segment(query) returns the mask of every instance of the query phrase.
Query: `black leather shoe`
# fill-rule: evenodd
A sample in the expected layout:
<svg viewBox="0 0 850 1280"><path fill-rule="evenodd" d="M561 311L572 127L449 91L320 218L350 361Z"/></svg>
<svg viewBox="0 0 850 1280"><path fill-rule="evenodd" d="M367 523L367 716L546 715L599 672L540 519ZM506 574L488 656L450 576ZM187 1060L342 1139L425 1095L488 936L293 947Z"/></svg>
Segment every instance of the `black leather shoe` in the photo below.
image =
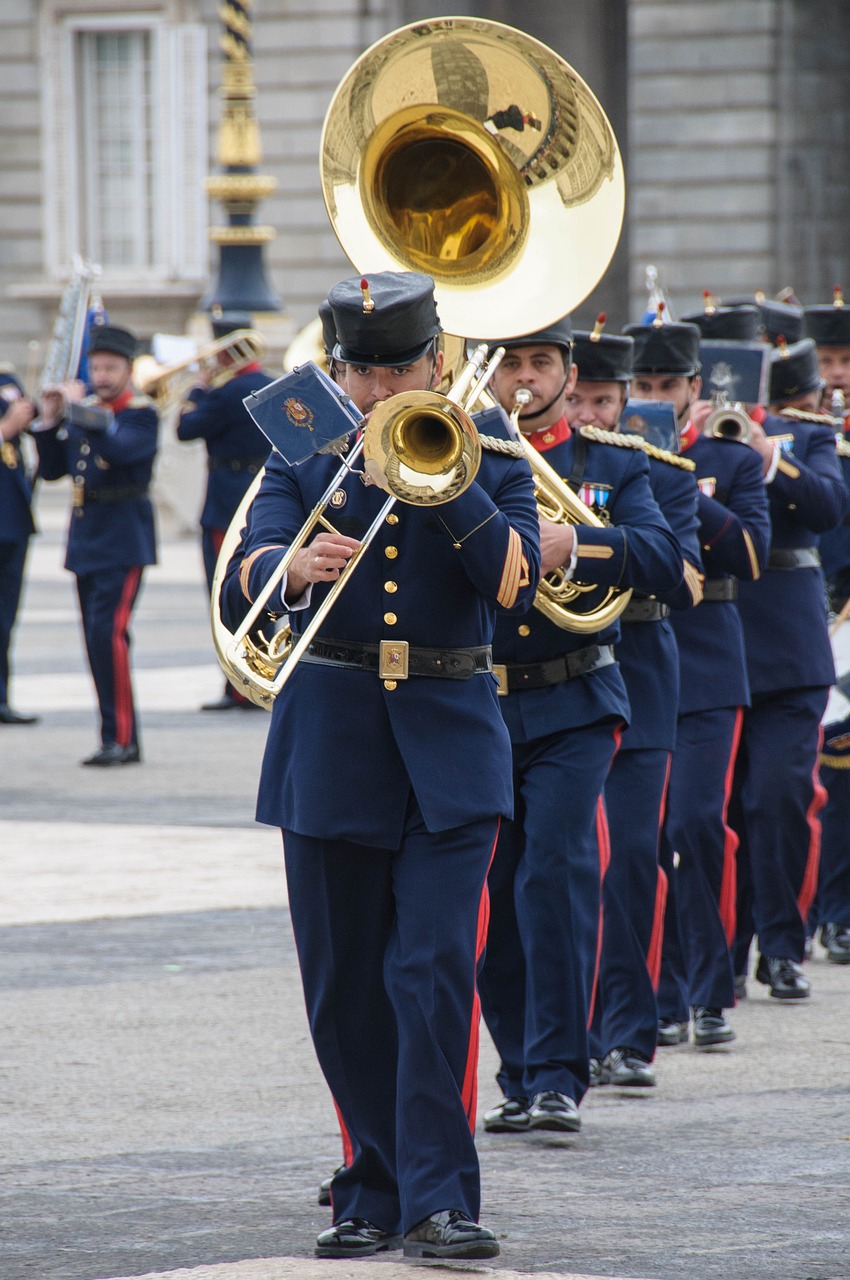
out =
<svg viewBox="0 0 850 1280"><path fill-rule="evenodd" d="M362 1218L356 1217L340 1221L318 1235L315 1250L316 1257L329 1258L333 1257L348 1258L372 1255L381 1252L398 1249L402 1244L402 1236L388 1233Z"/></svg>
<svg viewBox="0 0 850 1280"><path fill-rule="evenodd" d="M526 1098L508 1097L502 1099L499 1104L484 1114L483 1122L485 1131L493 1133L512 1132L519 1132L527 1130L529 1125L528 1104Z"/></svg>
<svg viewBox="0 0 850 1280"><path fill-rule="evenodd" d="M581 1121L575 1101L565 1094L555 1091L544 1091L535 1095L529 1109L529 1128L569 1132L579 1132L581 1125Z"/></svg>
<svg viewBox="0 0 850 1280"><path fill-rule="evenodd" d="M235 710L256 710L261 709L254 703L248 699L238 699L225 695L218 699L204 704L199 708L203 711L211 711L213 712Z"/></svg>
<svg viewBox="0 0 850 1280"><path fill-rule="evenodd" d="M481 1259L495 1257L501 1252L493 1231L472 1222L462 1210L452 1209L433 1213L404 1236L403 1249L405 1257Z"/></svg>
<svg viewBox="0 0 850 1280"><path fill-rule="evenodd" d="M618 1087L639 1088L655 1087L656 1083L655 1071L651 1063L640 1054L627 1047L612 1049L605 1057L601 1065L605 1083Z"/></svg>
<svg viewBox="0 0 850 1280"><path fill-rule="evenodd" d="M597 1058L590 1058L589 1063L589 1086L592 1088L599 1087L608 1083L607 1075L605 1074L602 1061Z"/></svg>
<svg viewBox="0 0 850 1280"><path fill-rule="evenodd" d="M81 761L82 765L86 766L107 767L140 762L141 758L138 746L131 745L123 746L116 744L106 744L95 753Z"/></svg>
<svg viewBox="0 0 850 1280"><path fill-rule="evenodd" d="M783 1000L802 1000L810 997L810 984L804 976L800 965L791 959L760 956L754 977L761 983L770 987L770 997Z"/></svg>
<svg viewBox="0 0 850 1280"><path fill-rule="evenodd" d="M336 1175L346 1167L341 1165L327 1178L320 1183L317 1199L317 1203L321 1206L328 1207L332 1205L331 1194L331 1186Z"/></svg>
<svg viewBox="0 0 850 1280"><path fill-rule="evenodd" d="M17 725L37 723L41 717L16 712L7 704L0 704L0 724Z"/></svg>
<svg viewBox="0 0 850 1280"><path fill-rule="evenodd" d="M827 960L832 963L841 965L850 964L850 927L833 923L829 923L822 926L820 933L820 942L827 952Z"/></svg>
<svg viewBox="0 0 850 1280"><path fill-rule="evenodd" d="M689 1024L662 1017L659 1021L656 1042L659 1047L675 1046L687 1042L689 1037Z"/></svg>
<svg viewBox="0 0 850 1280"><path fill-rule="evenodd" d="M736 1033L726 1020L723 1009L698 1006L693 1009L694 1031L694 1043L697 1048L702 1048L729 1043L736 1039Z"/></svg>

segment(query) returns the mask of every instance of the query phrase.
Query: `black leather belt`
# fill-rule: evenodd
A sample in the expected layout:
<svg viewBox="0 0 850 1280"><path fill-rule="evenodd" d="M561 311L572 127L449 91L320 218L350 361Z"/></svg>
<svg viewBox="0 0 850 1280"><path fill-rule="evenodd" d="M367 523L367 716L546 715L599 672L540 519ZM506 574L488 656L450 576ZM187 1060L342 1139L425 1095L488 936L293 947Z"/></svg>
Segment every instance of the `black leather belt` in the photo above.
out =
<svg viewBox="0 0 850 1280"><path fill-rule="evenodd" d="M671 607L656 600L648 599L636 599L632 597L621 616L621 622L657 622L669 617Z"/></svg>
<svg viewBox="0 0 850 1280"><path fill-rule="evenodd" d="M125 486L90 490L86 488L83 495L83 505L88 505L93 503L102 504L108 504L131 500L147 496L148 492L147 486Z"/></svg>
<svg viewBox="0 0 850 1280"><path fill-rule="evenodd" d="M437 649L410 646L407 641L384 641L376 644L317 639L311 642L302 658L304 662L375 672L383 679L399 680L414 676L419 676L458 680L465 680L477 674L490 673L493 669L491 646Z"/></svg>
<svg viewBox="0 0 850 1280"><path fill-rule="evenodd" d="M792 570L811 567L818 568L821 563L819 554L816 548L812 547L793 549L772 549L769 553L767 568L771 570Z"/></svg>
<svg viewBox="0 0 850 1280"><path fill-rule="evenodd" d="M615 661L613 645L600 646L596 645L587 647L545 662L526 664L493 664L493 670L499 682L499 695L505 695L524 689L540 688L561 683L610 665Z"/></svg>
<svg viewBox="0 0 850 1280"><path fill-rule="evenodd" d="M736 577L730 576L729 578L713 579L706 579L703 588L703 602L720 602L735 601L738 597L738 582Z"/></svg>
<svg viewBox="0 0 850 1280"><path fill-rule="evenodd" d="M255 475L266 463L266 457L240 458L231 459L215 457L208 457L208 471L226 470L236 472L247 471Z"/></svg>

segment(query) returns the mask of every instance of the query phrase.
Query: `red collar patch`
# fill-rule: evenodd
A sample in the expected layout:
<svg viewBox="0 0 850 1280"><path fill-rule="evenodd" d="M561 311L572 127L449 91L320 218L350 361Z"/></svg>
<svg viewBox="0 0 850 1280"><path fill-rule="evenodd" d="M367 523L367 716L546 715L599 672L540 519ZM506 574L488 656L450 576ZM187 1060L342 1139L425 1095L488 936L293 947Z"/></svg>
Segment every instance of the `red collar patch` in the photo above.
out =
<svg viewBox="0 0 850 1280"><path fill-rule="evenodd" d="M689 421L687 426L680 436L680 446L682 452L686 452L694 443L699 438L699 434L693 422Z"/></svg>
<svg viewBox="0 0 850 1280"><path fill-rule="evenodd" d="M98 399L98 407L111 410L113 414L117 414L126 409L137 393L132 387L127 387L116 399L111 401L102 399Z"/></svg>
<svg viewBox="0 0 850 1280"><path fill-rule="evenodd" d="M569 439L572 433L565 417L562 417L557 423L534 432L527 437L530 444L539 452L544 452Z"/></svg>

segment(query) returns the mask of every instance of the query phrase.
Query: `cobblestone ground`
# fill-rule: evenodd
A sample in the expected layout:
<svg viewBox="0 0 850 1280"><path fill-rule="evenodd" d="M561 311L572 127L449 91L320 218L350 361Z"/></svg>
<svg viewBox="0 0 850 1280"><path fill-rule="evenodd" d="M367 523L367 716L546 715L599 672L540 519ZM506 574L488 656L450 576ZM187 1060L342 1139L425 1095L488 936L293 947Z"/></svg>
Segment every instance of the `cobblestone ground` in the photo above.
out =
<svg viewBox="0 0 850 1280"><path fill-rule="evenodd" d="M0 730L0 844L4 886L0 896L0 1279L5 1280L108 1280L193 1269L192 1280L288 1280L411 1275L397 1255L353 1264L313 1261L313 1237L330 1219L316 1203L316 1186L340 1161L336 1120L309 1044L285 896L278 834L253 824L253 797L266 726L264 713L200 714L197 705L222 687L208 638L199 549L190 538L164 537L162 566L148 573L136 625L136 666L145 762L139 769L81 770L77 762L96 744L92 694L82 655L72 582L60 567L65 494L43 499L16 646L14 705L43 715L37 727ZM777 1007L756 984L731 1016L739 1039L727 1050L702 1054L687 1046L659 1051L657 1089L635 1096L608 1088L594 1092L583 1106L583 1131L576 1137L479 1135L485 1218L502 1236L502 1256L493 1263L440 1268L502 1275L640 1277L656 1280L848 1280L850 1276L850 970L829 966L819 951L808 968L815 992L809 1006ZM483 1037L480 1082L481 1110L497 1098L494 1049Z"/></svg>

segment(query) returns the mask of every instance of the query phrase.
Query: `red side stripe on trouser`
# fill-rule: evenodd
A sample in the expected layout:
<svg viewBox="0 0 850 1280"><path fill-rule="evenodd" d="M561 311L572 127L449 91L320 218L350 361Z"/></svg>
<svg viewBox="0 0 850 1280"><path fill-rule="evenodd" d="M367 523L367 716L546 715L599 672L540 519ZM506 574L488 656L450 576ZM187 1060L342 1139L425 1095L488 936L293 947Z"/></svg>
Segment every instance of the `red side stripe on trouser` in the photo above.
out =
<svg viewBox="0 0 850 1280"><path fill-rule="evenodd" d="M598 799L596 809L596 817L597 839L599 851L600 881L599 910L595 964L590 998L588 1006L587 1028L591 1026L594 1014L601 961L604 921L603 915L602 886L611 858L610 836L603 794ZM620 747L623 729L622 722L614 729L613 740L614 744L611 759L613 761Z"/></svg>
<svg viewBox="0 0 850 1280"><path fill-rule="evenodd" d="M471 1131L474 1136L477 1113L477 1090L481 1011L476 980L474 990L471 1018L469 1045L461 1096ZM486 874L485 874L479 906L477 926L476 953L476 974L482 957L486 943L490 911L490 901ZM488 874L496 850L501 822L499 819L487 868Z"/></svg>
<svg viewBox="0 0 850 1280"><path fill-rule="evenodd" d="M116 743L121 746L131 745L133 734L134 715L127 631L131 611L138 589L142 570L139 566L129 570L123 586L120 601L113 618L111 647L112 651L115 707Z"/></svg>
<svg viewBox="0 0 850 1280"><path fill-rule="evenodd" d="M817 886L820 857L822 827L818 815L826 804L828 793L820 781L818 760L823 744L823 726L819 728L818 744L812 776L813 786L813 796L807 811L807 821L810 833L810 838L806 866L797 902L801 917L804 922L808 919Z"/></svg>
<svg viewBox="0 0 850 1280"><path fill-rule="evenodd" d="M724 828L724 855L718 906L720 917L723 924L727 943L730 947L734 944L736 935L737 866L736 857L739 841L737 834L728 826L727 814L732 788L736 761L742 732L744 709L739 707L736 712L731 748L724 781L724 796L722 814L722 820Z"/></svg>
<svg viewBox="0 0 850 1280"><path fill-rule="evenodd" d="M334 1099L332 1099L339 1124L342 1142L343 1156L343 1161L344 1165L349 1166L353 1160L353 1146L350 1135L339 1107Z"/></svg>
<svg viewBox="0 0 850 1280"><path fill-rule="evenodd" d="M659 865L657 874L656 891L650 940L646 958L647 970L654 990L657 994L660 979L665 911L668 888L668 879L664 870ZM658 822L659 838L664 818L672 761L672 752L668 758L659 811Z"/></svg>

